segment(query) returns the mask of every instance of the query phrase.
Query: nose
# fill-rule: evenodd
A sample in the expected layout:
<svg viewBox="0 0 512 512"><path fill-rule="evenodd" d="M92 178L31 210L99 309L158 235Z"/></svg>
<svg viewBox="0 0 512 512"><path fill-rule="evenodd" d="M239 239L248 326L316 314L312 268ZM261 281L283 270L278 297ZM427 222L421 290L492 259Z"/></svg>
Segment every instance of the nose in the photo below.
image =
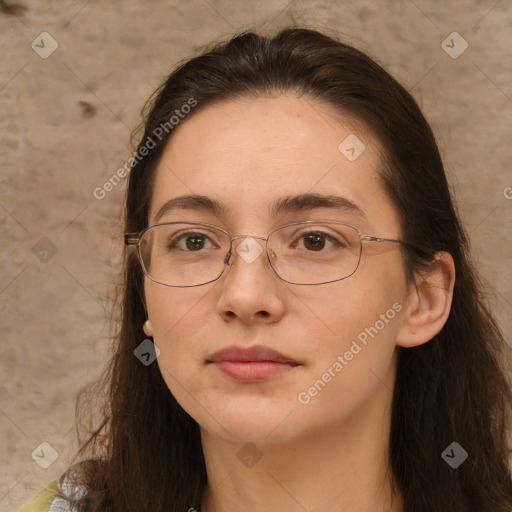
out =
<svg viewBox="0 0 512 512"><path fill-rule="evenodd" d="M282 289L279 285L279 279L270 266L265 251L265 237L245 236L240 235L232 244L231 250L226 257L225 262L229 267L222 283L222 291L218 301L218 312L226 321L238 318L245 322L253 321L257 318L264 318L269 322L277 321L282 315L284 310L284 305L281 295Z"/></svg>

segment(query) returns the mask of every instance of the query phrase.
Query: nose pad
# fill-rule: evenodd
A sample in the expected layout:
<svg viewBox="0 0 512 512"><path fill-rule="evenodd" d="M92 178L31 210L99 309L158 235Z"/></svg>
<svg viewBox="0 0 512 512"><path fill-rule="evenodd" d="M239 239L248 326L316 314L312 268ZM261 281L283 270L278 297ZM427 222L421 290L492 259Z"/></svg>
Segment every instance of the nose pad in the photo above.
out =
<svg viewBox="0 0 512 512"><path fill-rule="evenodd" d="M230 249L228 253L226 255L223 262L223 265L229 265L230 263L231 258L232 254L232 250Z"/></svg>
<svg viewBox="0 0 512 512"><path fill-rule="evenodd" d="M271 265L273 266L277 259L277 256L274 251L270 248L269 249L268 254Z"/></svg>

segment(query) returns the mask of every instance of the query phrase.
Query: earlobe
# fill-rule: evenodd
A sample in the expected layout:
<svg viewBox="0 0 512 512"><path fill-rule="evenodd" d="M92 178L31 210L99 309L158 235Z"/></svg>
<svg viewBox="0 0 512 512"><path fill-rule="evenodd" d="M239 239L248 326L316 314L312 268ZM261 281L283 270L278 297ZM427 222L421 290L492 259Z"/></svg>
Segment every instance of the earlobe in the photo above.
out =
<svg viewBox="0 0 512 512"><path fill-rule="evenodd" d="M146 336L151 337L153 336L153 330L150 322L148 318L143 325L143 330Z"/></svg>
<svg viewBox="0 0 512 512"><path fill-rule="evenodd" d="M452 256L446 252L440 252L435 255L434 259L428 269L415 277L415 282L411 284L410 292L403 316L403 320L397 336L397 345L404 347L414 347L427 342L440 332L448 318L452 302L455 277L455 268Z"/></svg>

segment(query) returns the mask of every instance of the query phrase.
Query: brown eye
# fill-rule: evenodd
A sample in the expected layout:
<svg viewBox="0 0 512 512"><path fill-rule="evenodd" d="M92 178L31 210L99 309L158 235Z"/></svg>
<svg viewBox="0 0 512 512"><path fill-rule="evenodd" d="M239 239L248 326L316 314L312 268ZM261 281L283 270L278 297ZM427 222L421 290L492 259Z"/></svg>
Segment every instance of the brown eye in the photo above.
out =
<svg viewBox="0 0 512 512"><path fill-rule="evenodd" d="M320 231L312 231L301 234L293 246L295 248L304 249L309 252L325 252L324 249L342 249L347 245L341 237L339 239L324 232ZM303 244L299 244L301 240Z"/></svg>
<svg viewBox="0 0 512 512"><path fill-rule="evenodd" d="M186 242L186 248L190 250L194 250L203 248L205 244L204 237L198 236L190 236L192 237L187 237L185 238Z"/></svg>
<svg viewBox="0 0 512 512"><path fill-rule="evenodd" d="M175 249L182 250L188 252L198 252L206 246L209 241L210 247L214 247L209 237L201 233L188 233L184 233L180 235L175 237L170 241L169 245L169 249Z"/></svg>
<svg viewBox="0 0 512 512"><path fill-rule="evenodd" d="M304 236L304 246L308 249L315 251L322 250L325 245L325 238L320 234L315 233L311 233Z"/></svg>

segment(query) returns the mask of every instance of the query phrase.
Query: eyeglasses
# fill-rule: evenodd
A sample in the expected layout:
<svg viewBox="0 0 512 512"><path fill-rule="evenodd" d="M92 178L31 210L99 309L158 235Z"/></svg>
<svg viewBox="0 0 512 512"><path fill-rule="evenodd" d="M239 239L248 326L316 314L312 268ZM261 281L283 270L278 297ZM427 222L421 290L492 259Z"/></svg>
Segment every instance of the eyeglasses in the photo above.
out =
<svg viewBox="0 0 512 512"><path fill-rule="evenodd" d="M399 240L362 235L356 228L341 222L320 220L296 222L284 225L271 232L266 238L247 235L232 236L222 228L211 224L195 222L171 222L152 225L138 233L128 233L124 235L125 246L137 246L137 252L144 274L156 283L173 287L191 287L207 284L217 280L232 262L234 241L244 239L244 243L239 244L235 251L248 263L255 261L263 251L258 239L266 241L265 250L271 267L278 277L288 283L300 285L313 285L329 283L349 278L357 270L361 258L362 242L405 243Z"/></svg>

